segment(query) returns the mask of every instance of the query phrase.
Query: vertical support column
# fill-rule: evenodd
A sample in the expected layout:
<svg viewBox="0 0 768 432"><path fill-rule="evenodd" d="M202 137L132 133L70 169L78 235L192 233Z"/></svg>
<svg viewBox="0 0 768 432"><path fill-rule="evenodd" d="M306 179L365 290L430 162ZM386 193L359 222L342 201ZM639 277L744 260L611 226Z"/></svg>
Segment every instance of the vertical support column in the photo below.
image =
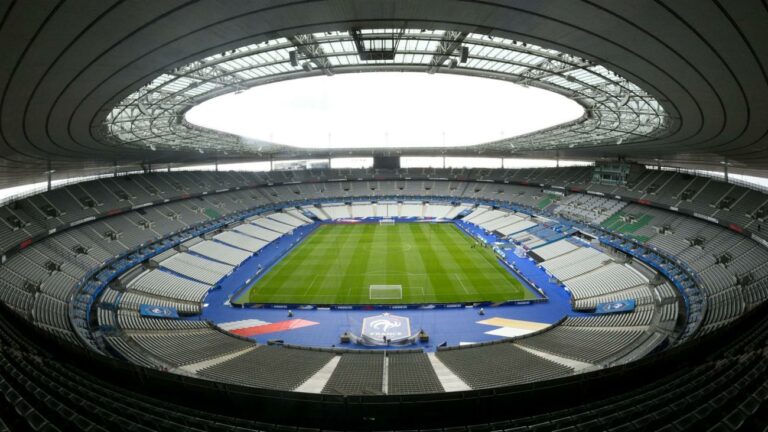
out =
<svg viewBox="0 0 768 432"><path fill-rule="evenodd" d="M269 160L270 164L270 169L268 170L273 171L273 158L271 155Z"/></svg>
<svg viewBox="0 0 768 432"><path fill-rule="evenodd" d="M113 177L117 177L117 173L118 167L117 161L114 161L113 164Z"/></svg>
<svg viewBox="0 0 768 432"><path fill-rule="evenodd" d="M728 171L729 164L727 160L724 163L724 179L726 183L729 183L729 169Z"/></svg>
<svg viewBox="0 0 768 432"><path fill-rule="evenodd" d="M215 166L215 172L218 172L219 170L218 166L218 162L217 158L214 162Z"/></svg>
<svg viewBox="0 0 768 432"><path fill-rule="evenodd" d="M52 175L53 171L52 170L51 162L49 159L47 162L47 191L51 191L52 185Z"/></svg>

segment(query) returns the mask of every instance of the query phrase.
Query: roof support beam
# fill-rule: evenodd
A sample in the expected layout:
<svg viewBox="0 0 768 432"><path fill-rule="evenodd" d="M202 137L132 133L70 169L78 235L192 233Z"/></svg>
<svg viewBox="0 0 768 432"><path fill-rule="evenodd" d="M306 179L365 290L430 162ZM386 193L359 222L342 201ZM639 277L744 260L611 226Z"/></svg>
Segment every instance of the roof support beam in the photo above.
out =
<svg viewBox="0 0 768 432"><path fill-rule="evenodd" d="M288 36L287 39L295 46L297 51L314 64L318 68L322 70L325 75L332 76L333 74L330 61L327 59L326 54L314 36L310 34L299 34L301 35Z"/></svg>
<svg viewBox="0 0 768 432"><path fill-rule="evenodd" d="M466 32L446 31L438 45L432 58L430 61L427 71L430 74L436 73L439 69L461 45L464 40L468 35Z"/></svg>
<svg viewBox="0 0 768 432"><path fill-rule="evenodd" d="M201 82L194 85L195 87L201 83L209 82L217 84L237 90L244 90L245 88L242 84L242 80L237 76L231 73L217 64L207 64L203 61L198 61L185 67L179 67L168 73L179 78L185 77L199 80Z"/></svg>
<svg viewBox="0 0 768 432"><path fill-rule="evenodd" d="M590 62L584 59L564 53L560 53L560 59L555 59L547 58L520 74L524 80L538 81L553 75L560 75L571 81L572 77L567 76L566 73L592 66Z"/></svg>

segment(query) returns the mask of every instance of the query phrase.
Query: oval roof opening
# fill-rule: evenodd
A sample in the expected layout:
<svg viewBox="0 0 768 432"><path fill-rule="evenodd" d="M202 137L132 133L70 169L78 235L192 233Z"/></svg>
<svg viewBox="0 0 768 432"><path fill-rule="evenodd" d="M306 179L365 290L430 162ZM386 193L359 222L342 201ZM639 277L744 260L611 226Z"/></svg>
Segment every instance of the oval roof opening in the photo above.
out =
<svg viewBox="0 0 768 432"><path fill-rule="evenodd" d="M296 79L258 86L236 94L232 93L213 98L194 107L186 113L186 120L195 125L248 138L301 148L355 149L364 148L411 148L462 147L482 144L525 134L575 120L584 114L584 108L574 101L556 93L536 88L517 85L506 81L461 75L402 72L368 72Z"/></svg>

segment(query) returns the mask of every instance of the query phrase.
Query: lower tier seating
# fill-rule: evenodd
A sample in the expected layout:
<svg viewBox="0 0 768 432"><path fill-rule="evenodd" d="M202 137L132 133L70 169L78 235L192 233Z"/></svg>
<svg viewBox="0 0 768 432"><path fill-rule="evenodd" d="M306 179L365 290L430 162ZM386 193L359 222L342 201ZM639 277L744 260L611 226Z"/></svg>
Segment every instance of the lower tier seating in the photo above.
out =
<svg viewBox="0 0 768 432"><path fill-rule="evenodd" d="M467 384L474 389L490 388L502 385L514 385L571 375L573 368L556 363L530 353L510 343L499 343L476 349L454 349L438 351L437 356L440 360Z"/></svg>

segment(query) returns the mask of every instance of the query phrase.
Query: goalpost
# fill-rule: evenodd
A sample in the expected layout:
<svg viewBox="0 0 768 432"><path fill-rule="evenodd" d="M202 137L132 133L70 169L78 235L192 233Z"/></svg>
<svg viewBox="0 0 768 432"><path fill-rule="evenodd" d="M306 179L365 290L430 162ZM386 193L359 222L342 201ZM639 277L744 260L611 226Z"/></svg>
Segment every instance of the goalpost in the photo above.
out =
<svg viewBox="0 0 768 432"><path fill-rule="evenodd" d="M369 285L369 300L398 300L402 299L402 285Z"/></svg>
<svg viewBox="0 0 768 432"><path fill-rule="evenodd" d="M394 225L395 223L394 219L380 219L379 222L380 225Z"/></svg>

